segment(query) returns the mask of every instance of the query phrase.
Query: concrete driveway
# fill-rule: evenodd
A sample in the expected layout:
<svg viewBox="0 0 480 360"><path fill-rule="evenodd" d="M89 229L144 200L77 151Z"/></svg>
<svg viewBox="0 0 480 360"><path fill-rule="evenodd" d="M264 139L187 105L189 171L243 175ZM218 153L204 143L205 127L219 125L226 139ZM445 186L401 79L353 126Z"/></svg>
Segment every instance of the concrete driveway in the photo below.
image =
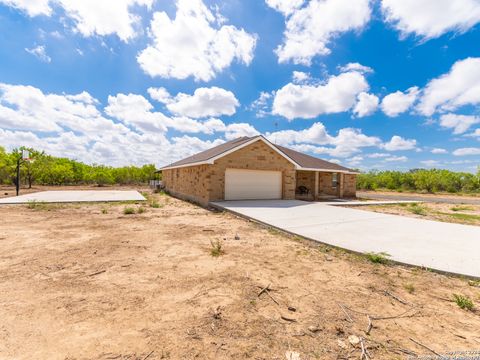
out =
<svg viewBox="0 0 480 360"><path fill-rule="evenodd" d="M138 191L108 190L89 191L89 190L66 190L62 191L47 191L31 193L13 197L9 197L0 199L0 204L25 204L34 201L48 203L60 203L83 202L101 202L124 201L142 201L146 200Z"/></svg>
<svg viewBox="0 0 480 360"><path fill-rule="evenodd" d="M471 276L480 277L480 227L439 222L371 212L355 208L348 208L321 203L292 200L253 200L249 201L227 201L212 203L214 205L301 236L327 244L358 252L385 252L391 255L391 259L403 263L420 266L447 272Z"/></svg>

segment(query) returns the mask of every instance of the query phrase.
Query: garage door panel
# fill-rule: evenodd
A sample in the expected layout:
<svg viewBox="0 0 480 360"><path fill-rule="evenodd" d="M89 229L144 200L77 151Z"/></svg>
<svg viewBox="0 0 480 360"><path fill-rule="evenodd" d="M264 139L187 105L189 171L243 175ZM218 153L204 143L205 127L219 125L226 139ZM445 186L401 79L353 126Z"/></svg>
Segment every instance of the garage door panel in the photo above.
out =
<svg viewBox="0 0 480 360"><path fill-rule="evenodd" d="M225 174L225 200L267 199L282 199L282 175L281 171L252 170L238 169L226 169Z"/></svg>

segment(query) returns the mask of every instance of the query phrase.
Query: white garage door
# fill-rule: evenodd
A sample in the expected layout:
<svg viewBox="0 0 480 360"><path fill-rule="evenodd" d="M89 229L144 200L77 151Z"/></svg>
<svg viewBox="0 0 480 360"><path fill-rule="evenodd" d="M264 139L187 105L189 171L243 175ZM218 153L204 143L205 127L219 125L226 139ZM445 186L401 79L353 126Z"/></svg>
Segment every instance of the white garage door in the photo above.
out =
<svg viewBox="0 0 480 360"><path fill-rule="evenodd" d="M282 173L278 171L248 170L240 169L226 169L225 176L225 200L267 199L281 199L282 195Z"/></svg>

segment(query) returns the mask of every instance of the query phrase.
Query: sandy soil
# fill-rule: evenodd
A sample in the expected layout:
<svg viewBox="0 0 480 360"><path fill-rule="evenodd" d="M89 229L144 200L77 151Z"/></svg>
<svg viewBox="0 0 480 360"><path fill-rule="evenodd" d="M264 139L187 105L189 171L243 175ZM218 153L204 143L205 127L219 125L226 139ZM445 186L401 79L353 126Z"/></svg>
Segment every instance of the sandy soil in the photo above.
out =
<svg viewBox="0 0 480 360"><path fill-rule="evenodd" d="M104 186L100 187L96 185L85 185L63 186L49 186L35 185L31 188L23 187L20 190L19 195L21 195L43 191L75 190L131 190L132 186L124 185L112 185ZM15 186L7 185L0 185L0 198L12 197L16 195L16 191ZM148 191L150 187L146 186L137 186L135 189L139 191Z"/></svg>
<svg viewBox="0 0 480 360"><path fill-rule="evenodd" d="M412 205L405 204L383 205L373 205L363 206L357 209L405 216L432 220L470 225L475 225L480 226L480 205L472 205L468 204L462 205L435 203L431 203L425 202ZM415 208L423 209L422 213L420 214L414 212Z"/></svg>
<svg viewBox="0 0 480 360"><path fill-rule="evenodd" d="M217 213L162 195L156 195L160 208L148 207L146 213L131 215L122 214L128 204L45 205L34 210L22 205L0 206L0 359L285 359L288 351L299 353L301 359L360 359L361 347L353 335L363 338L372 359L405 359L406 353L427 354L427 350L414 343L411 338L439 352L480 348L480 311L461 310L451 299L453 293L466 295L476 303L480 304L480 286L467 280L399 266L374 264L362 257L286 236L226 213ZM222 242L225 253L217 258L211 255L211 240ZM396 317L374 321L371 330L367 336L367 314L376 317ZM260 293L269 283L271 291Z"/></svg>

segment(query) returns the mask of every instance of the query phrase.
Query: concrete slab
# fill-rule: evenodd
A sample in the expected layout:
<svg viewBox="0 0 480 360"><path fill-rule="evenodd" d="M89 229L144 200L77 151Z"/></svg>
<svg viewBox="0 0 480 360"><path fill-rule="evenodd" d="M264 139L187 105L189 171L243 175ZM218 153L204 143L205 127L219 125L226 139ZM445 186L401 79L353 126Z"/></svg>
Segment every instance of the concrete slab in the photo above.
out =
<svg viewBox="0 0 480 360"><path fill-rule="evenodd" d="M0 204L25 204L34 201L48 203L62 203L85 202L105 202L128 201L145 201L146 199L137 191L109 190L96 190L92 191L86 190L75 190L73 191L46 191L27 194L16 197L11 197L0 199Z"/></svg>
<svg viewBox="0 0 480 360"><path fill-rule="evenodd" d="M480 277L480 227L439 222L372 212L356 209L334 206L324 203L293 200L254 200L250 201L226 201L212 203L216 206L301 236L327 244L358 252L385 252L391 255L392 260L402 263L426 267L440 271L476 277Z"/></svg>

